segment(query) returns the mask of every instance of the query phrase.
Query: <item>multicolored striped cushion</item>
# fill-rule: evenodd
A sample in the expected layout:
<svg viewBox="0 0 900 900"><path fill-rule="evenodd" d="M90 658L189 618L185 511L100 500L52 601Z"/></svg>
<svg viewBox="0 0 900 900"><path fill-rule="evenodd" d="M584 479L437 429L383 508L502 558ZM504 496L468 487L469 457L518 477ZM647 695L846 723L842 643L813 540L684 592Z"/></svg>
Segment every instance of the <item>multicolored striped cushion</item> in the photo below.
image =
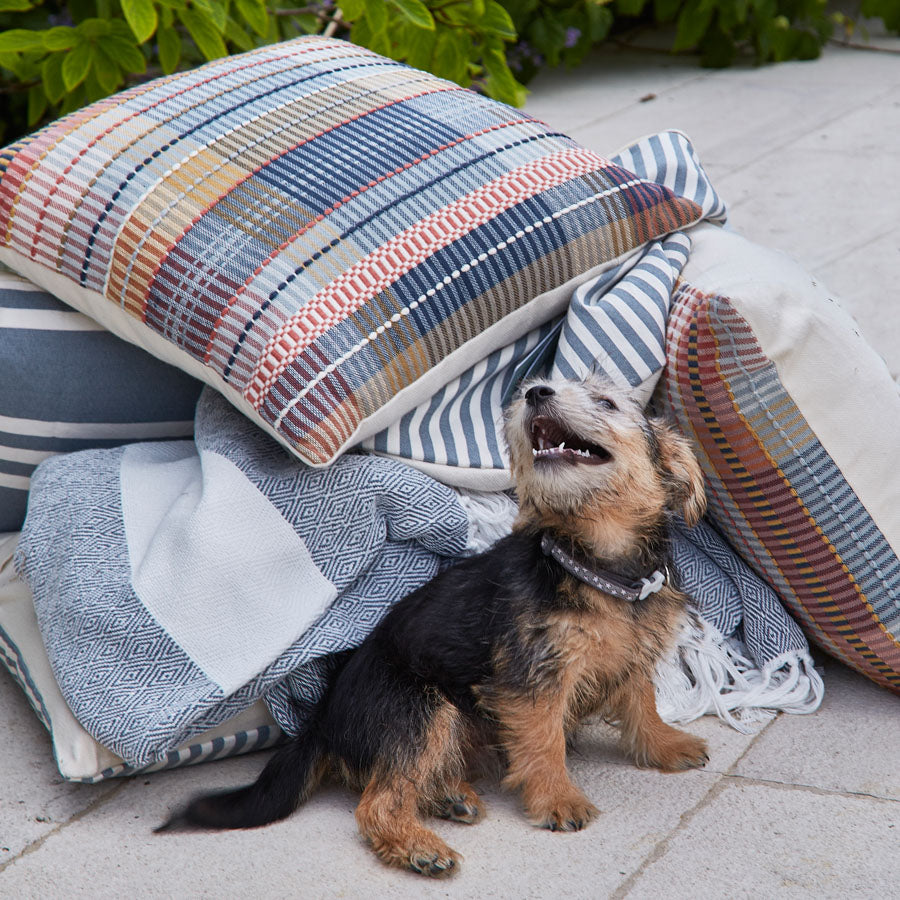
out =
<svg viewBox="0 0 900 900"><path fill-rule="evenodd" d="M900 395L883 362L860 336L854 323L815 282L782 256L715 228L701 226L692 231L693 250L673 298L668 328L668 363L656 397L695 441L707 479L711 516L738 552L778 593L808 634L824 649L882 685L900 693L900 484L895 463L900 439Z"/></svg>
<svg viewBox="0 0 900 900"><path fill-rule="evenodd" d="M100 447L111 447L140 440L168 440L192 437L194 409L202 384L121 340L28 281L0 269L0 532L20 529L25 515L31 473L42 460L57 453Z"/></svg>
<svg viewBox="0 0 900 900"><path fill-rule="evenodd" d="M119 334L213 385L303 459L317 466L400 418L475 364L563 311L572 289L657 237L697 222L701 207L590 152L520 112L342 41L313 37L265 48L143 85L75 113L0 153L0 259Z"/></svg>

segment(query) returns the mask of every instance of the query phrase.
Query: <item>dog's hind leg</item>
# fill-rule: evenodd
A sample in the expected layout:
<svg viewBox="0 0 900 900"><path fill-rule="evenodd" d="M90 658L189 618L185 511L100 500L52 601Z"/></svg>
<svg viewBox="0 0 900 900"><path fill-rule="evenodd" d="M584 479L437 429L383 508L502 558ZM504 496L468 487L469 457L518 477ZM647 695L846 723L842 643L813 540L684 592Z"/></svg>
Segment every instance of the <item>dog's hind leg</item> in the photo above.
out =
<svg viewBox="0 0 900 900"><path fill-rule="evenodd" d="M666 771L678 771L704 766L708 760L707 746L704 740L664 723L657 712L654 689L651 679L636 673L612 700L612 706L620 722L623 745L639 766L654 767Z"/></svg>
<svg viewBox="0 0 900 900"><path fill-rule="evenodd" d="M405 760L380 760L364 791L356 812L356 818L360 832L383 862L434 877L449 875L458 868L461 857L422 823L420 812L425 809L434 809L437 798L448 794L447 785L459 786L460 749L458 736L460 731L459 712L448 703L443 703L430 717L422 749L412 759Z"/></svg>

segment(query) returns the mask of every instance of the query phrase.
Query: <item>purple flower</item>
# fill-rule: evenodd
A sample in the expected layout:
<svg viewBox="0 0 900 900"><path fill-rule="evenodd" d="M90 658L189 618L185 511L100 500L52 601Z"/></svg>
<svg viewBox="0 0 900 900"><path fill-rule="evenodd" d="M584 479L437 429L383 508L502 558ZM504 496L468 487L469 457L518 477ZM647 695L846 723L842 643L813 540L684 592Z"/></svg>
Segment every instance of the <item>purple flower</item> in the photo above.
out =
<svg viewBox="0 0 900 900"><path fill-rule="evenodd" d="M564 47L569 48L573 48L580 38L582 33L581 30L575 27L569 27L566 31Z"/></svg>

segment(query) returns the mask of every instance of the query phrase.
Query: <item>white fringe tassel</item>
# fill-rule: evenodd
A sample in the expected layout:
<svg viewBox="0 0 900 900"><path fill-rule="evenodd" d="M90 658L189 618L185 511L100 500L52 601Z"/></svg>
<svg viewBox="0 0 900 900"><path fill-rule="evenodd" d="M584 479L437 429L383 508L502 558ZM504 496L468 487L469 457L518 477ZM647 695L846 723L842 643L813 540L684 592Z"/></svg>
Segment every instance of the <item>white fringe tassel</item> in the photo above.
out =
<svg viewBox="0 0 900 900"><path fill-rule="evenodd" d="M714 626L704 620L691 608L673 654L658 665L655 682L658 713L667 722L684 724L711 713L739 731L749 733L756 731L779 711L796 714L807 714L817 710L824 696L824 685L808 653L796 650L779 656L760 669L749 659L745 647L739 640L723 637ZM509 533L518 511L514 498L502 492L481 492L459 489L456 494L469 519L467 554L482 552Z"/></svg>
<svg viewBox="0 0 900 900"><path fill-rule="evenodd" d="M792 651L777 657L760 669L748 658L742 641L724 637L692 609L672 656L658 664L655 682L657 705L661 718L668 722L687 723L707 714L714 714L737 730L747 734L756 731L779 711L795 714L808 714L817 710L824 696L824 684L808 653L803 651Z"/></svg>
<svg viewBox="0 0 900 900"><path fill-rule="evenodd" d="M462 489L454 489L459 501L469 518L469 529L466 553L475 554L486 550L501 538L509 534L518 511L517 502L510 496L502 492L480 492Z"/></svg>

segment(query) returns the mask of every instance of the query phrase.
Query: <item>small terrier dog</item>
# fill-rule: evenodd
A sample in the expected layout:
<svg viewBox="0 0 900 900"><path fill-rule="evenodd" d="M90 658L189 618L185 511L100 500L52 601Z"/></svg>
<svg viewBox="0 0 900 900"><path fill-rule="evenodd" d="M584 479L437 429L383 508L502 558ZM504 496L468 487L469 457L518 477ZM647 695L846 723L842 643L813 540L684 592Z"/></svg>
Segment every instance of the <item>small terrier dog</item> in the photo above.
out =
<svg viewBox="0 0 900 900"><path fill-rule="evenodd" d="M656 710L653 680L656 663L675 641L687 598L673 582L668 570L667 525L670 510L679 512L694 525L706 507L701 471L686 441L606 382L592 376L584 381L540 380L525 384L507 414L506 433L521 508L512 533L484 553L463 560L396 604L358 649L348 652L305 733L275 754L252 786L197 798L159 830L180 825L233 828L258 827L290 815L329 771L363 792L355 815L362 835L384 862L435 877L457 870L461 857L423 823L423 813L470 824L483 816L482 801L467 781L470 763L486 748L499 748L506 770L503 786L520 791L530 821L555 831L583 829L599 812L570 779L566 766L566 740L582 717L600 712L620 723L623 746L638 764L675 772L707 763L706 742L662 723Z"/></svg>

